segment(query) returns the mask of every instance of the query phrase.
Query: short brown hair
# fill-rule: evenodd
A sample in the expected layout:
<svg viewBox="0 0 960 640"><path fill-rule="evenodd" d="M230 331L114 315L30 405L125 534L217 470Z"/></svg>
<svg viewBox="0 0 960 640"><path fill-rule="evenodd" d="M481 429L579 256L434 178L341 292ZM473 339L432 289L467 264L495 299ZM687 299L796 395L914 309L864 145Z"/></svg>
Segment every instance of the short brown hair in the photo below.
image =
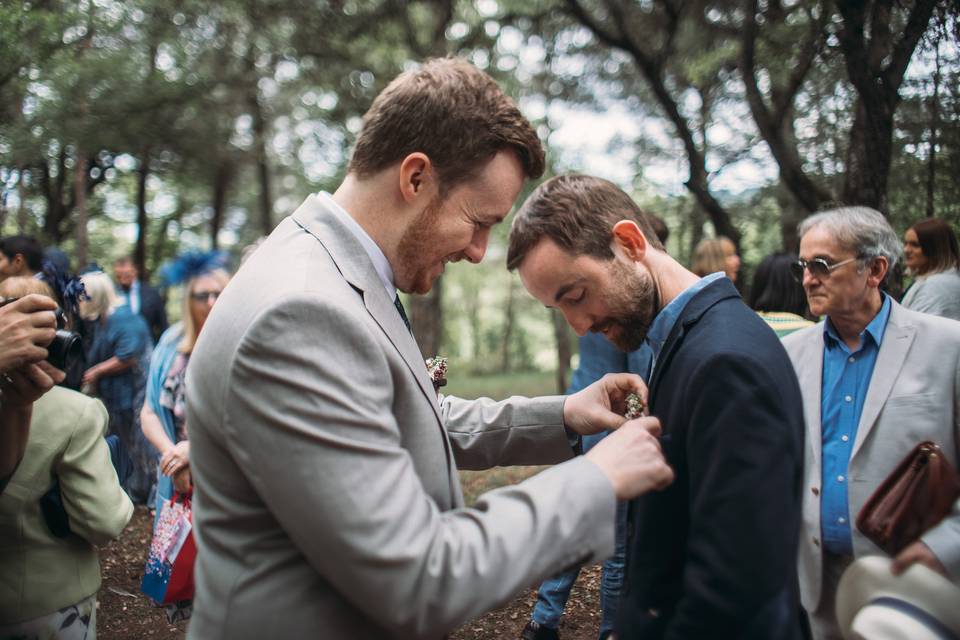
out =
<svg viewBox="0 0 960 640"><path fill-rule="evenodd" d="M514 149L528 178L541 177L545 167L544 150L533 127L492 78L466 61L456 57L428 60L419 69L403 73L391 82L376 98L363 119L363 127L354 149L347 172L363 177L370 176L400 161L411 153L422 152L429 157L437 173L442 193L471 178L502 149Z"/></svg>
<svg viewBox="0 0 960 640"><path fill-rule="evenodd" d="M613 225L622 220L633 220L644 234L649 245L663 252L663 247L645 213L637 205L628 195L613 183L603 179L589 176L573 174L553 178L540 185L525 201L513 222L510 235L507 262L508 269L513 270L521 264L529 251L544 238L550 238L562 249L573 255L586 255L603 259L613 259L614 255L611 246Z"/></svg>

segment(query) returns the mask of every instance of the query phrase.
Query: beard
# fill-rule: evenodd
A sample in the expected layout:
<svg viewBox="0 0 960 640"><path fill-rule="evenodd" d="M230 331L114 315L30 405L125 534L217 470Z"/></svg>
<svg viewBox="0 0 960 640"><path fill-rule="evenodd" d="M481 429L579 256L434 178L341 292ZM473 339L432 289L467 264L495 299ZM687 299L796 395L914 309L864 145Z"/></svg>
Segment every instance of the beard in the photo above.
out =
<svg viewBox="0 0 960 640"><path fill-rule="evenodd" d="M437 245L437 223L442 207L442 201L438 196L421 211L414 222L404 233L400 240L397 251L398 259L394 275L397 288L406 293L425 294L429 292L436 278L430 278L431 265L428 259Z"/></svg>
<svg viewBox="0 0 960 640"><path fill-rule="evenodd" d="M615 259L610 269L611 281L616 285L604 294L604 301L609 311L607 318L590 329L594 332L605 332L607 339L619 349L625 352L630 352L639 348L645 339L654 318L659 309L659 296L650 274L641 273Z"/></svg>

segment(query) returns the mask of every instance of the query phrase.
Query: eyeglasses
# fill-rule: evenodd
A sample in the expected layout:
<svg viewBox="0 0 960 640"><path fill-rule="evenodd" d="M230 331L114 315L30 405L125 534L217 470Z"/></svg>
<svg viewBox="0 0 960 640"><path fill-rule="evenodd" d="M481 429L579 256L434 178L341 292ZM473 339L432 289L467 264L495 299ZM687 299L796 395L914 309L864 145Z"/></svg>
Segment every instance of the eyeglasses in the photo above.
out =
<svg viewBox="0 0 960 640"><path fill-rule="evenodd" d="M802 284L805 270L809 270L812 276L822 279L829 277L832 272L840 267L859 259L859 255L833 264L832 265L822 258L816 258L809 261L800 259L790 264L792 276Z"/></svg>
<svg viewBox="0 0 960 640"><path fill-rule="evenodd" d="M203 303L208 301L212 297L215 302L222 293L219 291L199 291L190 294L190 298L194 301Z"/></svg>

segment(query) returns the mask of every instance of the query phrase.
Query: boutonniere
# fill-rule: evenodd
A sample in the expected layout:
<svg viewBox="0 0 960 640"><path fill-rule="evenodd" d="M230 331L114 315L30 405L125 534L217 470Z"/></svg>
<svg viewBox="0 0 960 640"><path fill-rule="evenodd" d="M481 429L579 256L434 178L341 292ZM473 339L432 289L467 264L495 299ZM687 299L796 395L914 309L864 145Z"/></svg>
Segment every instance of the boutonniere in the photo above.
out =
<svg viewBox="0 0 960 640"><path fill-rule="evenodd" d="M641 397L634 393L629 393L626 398L626 405L627 409L624 417L628 420L632 420L641 417L646 407L644 402Z"/></svg>
<svg viewBox="0 0 960 640"><path fill-rule="evenodd" d="M435 389L439 392L439 388L447 384L446 374L448 365L447 358L439 356L435 356L425 360L428 373Z"/></svg>

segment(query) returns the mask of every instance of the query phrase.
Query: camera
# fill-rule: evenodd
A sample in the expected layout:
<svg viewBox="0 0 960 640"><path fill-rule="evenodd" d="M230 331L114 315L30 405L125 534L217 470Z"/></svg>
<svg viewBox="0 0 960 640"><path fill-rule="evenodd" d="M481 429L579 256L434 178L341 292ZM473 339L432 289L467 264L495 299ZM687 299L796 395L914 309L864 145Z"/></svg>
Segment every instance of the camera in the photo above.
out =
<svg viewBox="0 0 960 640"><path fill-rule="evenodd" d="M47 361L53 366L66 372L75 369L78 362L82 367L84 360L84 353L80 335L65 329L66 323L63 311L58 307L55 313L57 321L57 328L53 341L47 346L48 354Z"/></svg>
<svg viewBox="0 0 960 640"><path fill-rule="evenodd" d="M62 309L58 307L55 312L57 326L54 339L47 347L48 355L46 359L51 365L67 373L68 379L79 370L81 376L85 361L85 356L80 335L66 329L66 319ZM0 307L18 301L19 297L0 298Z"/></svg>

